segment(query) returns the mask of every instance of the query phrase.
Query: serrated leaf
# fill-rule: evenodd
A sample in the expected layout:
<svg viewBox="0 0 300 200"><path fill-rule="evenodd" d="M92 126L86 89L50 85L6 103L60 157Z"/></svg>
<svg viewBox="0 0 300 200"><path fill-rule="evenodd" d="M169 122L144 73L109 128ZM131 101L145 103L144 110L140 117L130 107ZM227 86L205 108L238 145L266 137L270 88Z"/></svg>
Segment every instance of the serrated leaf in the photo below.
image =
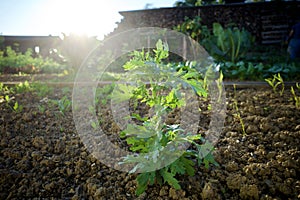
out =
<svg viewBox="0 0 300 200"><path fill-rule="evenodd" d="M145 172L147 173L142 173L138 175L136 179L138 184L137 191L136 189L136 194L139 195L143 193L147 188L148 184L151 179L152 182L153 177L152 172Z"/></svg>
<svg viewBox="0 0 300 200"><path fill-rule="evenodd" d="M135 125L131 124L128 124L126 129L124 131L126 134L126 136L131 136L133 135L138 138L149 138L154 135L155 135L154 129L153 131L151 128L144 126Z"/></svg>
<svg viewBox="0 0 300 200"><path fill-rule="evenodd" d="M191 135L187 136L187 139L190 141L198 140L201 139L201 135L199 134L195 134L197 135Z"/></svg>
<svg viewBox="0 0 300 200"><path fill-rule="evenodd" d="M171 173L175 175L178 174L184 174L186 170L183 162L179 161L181 160L179 159L177 160L170 165L170 169Z"/></svg>
<svg viewBox="0 0 300 200"><path fill-rule="evenodd" d="M194 176L195 172L194 166L195 164L193 161L188 159L183 156L180 158L181 160L184 164L185 169L187 174L190 176Z"/></svg>
<svg viewBox="0 0 300 200"><path fill-rule="evenodd" d="M134 137L130 137L126 139L127 144L132 145L134 145L130 147L130 150L135 151L133 152L139 151L143 152L147 152L147 148L145 146L144 142L140 142L142 141L135 139Z"/></svg>
<svg viewBox="0 0 300 200"><path fill-rule="evenodd" d="M147 189L147 185L138 185L136 191L136 195L138 196L142 194L142 192L143 194L146 189Z"/></svg>
<svg viewBox="0 0 300 200"><path fill-rule="evenodd" d="M116 102L117 103L123 102L128 100L132 97L134 89L135 89L135 87L123 84L118 84L115 88L114 92L112 96L112 100Z"/></svg>
<svg viewBox="0 0 300 200"><path fill-rule="evenodd" d="M197 95L205 97L207 97L207 92L203 87L201 83L201 82L198 81L193 79L188 80L186 82L190 85Z"/></svg>
<svg viewBox="0 0 300 200"><path fill-rule="evenodd" d="M174 179L174 175L172 173L168 172L165 170L161 170L161 174L164 180L164 182L166 182L170 185L176 189L181 189L181 186L180 186L178 181L175 177Z"/></svg>
<svg viewBox="0 0 300 200"><path fill-rule="evenodd" d="M150 173L149 176L149 184L152 185L155 183L155 178L156 180L155 176L156 178L156 172L154 171L152 172L148 172Z"/></svg>
<svg viewBox="0 0 300 200"><path fill-rule="evenodd" d="M140 121L144 121L143 122L148 120L148 117L142 117L137 113L133 113L132 116L132 118L134 118Z"/></svg>
<svg viewBox="0 0 300 200"><path fill-rule="evenodd" d="M209 166L210 163L216 166L220 166L219 165L215 160L212 154L210 152L203 160L203 162L205 166L205 168L207 168L208 170Z"/></svg>

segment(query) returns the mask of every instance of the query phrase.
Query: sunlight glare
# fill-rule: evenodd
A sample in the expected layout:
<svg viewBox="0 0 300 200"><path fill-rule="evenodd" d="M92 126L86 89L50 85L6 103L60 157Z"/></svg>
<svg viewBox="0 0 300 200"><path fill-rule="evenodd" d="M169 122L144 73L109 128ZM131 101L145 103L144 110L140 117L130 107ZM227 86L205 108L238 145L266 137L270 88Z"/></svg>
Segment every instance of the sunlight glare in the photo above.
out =
<svg viewBox="0 0 300 200"><path fill-rule="evenodd" d="M44 21L48 22L52 29L55 29L58 34L62 32L68 34L72 33L79 34L84 34L90 36L103 36L103 35L113 31L116 25L111 23L108 19L117 19L118 15L118 11L114 9L113 4L109 1L104 2L97 0L76 0L78 1L70 0L53 0L49 2L47 6L46 5L47 12L51 12L47 15L48 17Z"/></svg>

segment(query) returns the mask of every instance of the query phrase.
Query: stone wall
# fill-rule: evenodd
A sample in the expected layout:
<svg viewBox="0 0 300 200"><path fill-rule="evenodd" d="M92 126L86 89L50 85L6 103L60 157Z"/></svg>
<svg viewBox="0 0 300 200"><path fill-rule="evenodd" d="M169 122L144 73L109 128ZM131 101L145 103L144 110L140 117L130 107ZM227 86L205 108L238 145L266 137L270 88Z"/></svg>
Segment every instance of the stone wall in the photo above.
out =
<svg viewBox="0 0 300 200"><path fill-rule="evenodd" d="M160 27L172 29L174 26L183 22L185 17L192 18L199 15L202 19L204 24L211 28L213 23L214 22L218 22L224 25L232 23L236 24L239 28L243 27L249 31L255 36L258 43L265 44L280 44L286 36L290 27L300 19L300 1L289 1L287 2L273 2L251 3L230 4L195 7L179 7L142 10L119 12L123 17L122 21L118 25L118 26L112 34L132 28L143 27Z"/></svg>

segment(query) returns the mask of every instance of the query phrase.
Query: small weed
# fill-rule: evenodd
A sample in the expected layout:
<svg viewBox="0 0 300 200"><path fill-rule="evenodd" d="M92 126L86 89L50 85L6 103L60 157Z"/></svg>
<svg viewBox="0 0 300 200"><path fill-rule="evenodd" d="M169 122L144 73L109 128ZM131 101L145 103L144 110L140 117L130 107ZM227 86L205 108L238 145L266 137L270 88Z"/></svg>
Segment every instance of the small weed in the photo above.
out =
<svg viewBox="0 0 300 200"><path fill-rule="evenodd" d="M0 83L0 92L3 94L7 94L12 93L12 89L10 89L1 82Z"/></svg>
<svg viewBox="0 0 300 200"><path fill-rule="evenodd" d="M24 81L26 82L22 82L15 86L15 91L18 93L22 93L30 91L32 89L28 81Z"/></svg>
<svg viewBox="0 0 300 200"><path fill-rule="evenodd" d="M62 90L63 95L66 95L70 93L71 91L72 90L68 87L63 87Z"/></svg>
<svg viewBox="0 0 300 200"><path fill-rule="evenodd" d="M94 106L89 106L88 109L91 114L96 114L96 110L95 110Z"/></svg>
<svg viewBox="0 0 300 200"><path fill-rule="evenodd" d="M2 92L4 88L4 85L1 81L0 83L0 91Z"/></svg>
<svg viewBox="0 0 300 200"><path fill-rule="evenodd" d="M278 73L277 75L273 75L273 78L268 78L264 80L272 87L274 93L277 93L277 89L280 84L281 86L281 90L279 92L280 96L282 96L284 91L284 82L280 74Z"/></svg>
<svg viewBox="0 0 300 200"><path fill-rule="evenodd" d="M12 105L11 101L15 98L13 97L8 96L10 95L5 95L4 98L2 96L2 103L5 99L6 102L6 106L9 108L14 112L15 112L19 113L23 111L23 107L24 106L20 105L19 104L16 100L15 103Z"/></svg>
<svg viewBox="0 0 300 200"><path fill-rule="evenodd" d="M97 88L96 92L96 96L95 103L97 105L99 103L104 106L110 101L111 95L112 92L114 88L114 84L110 84L112 85L106 85L100 88Z"/></svg>
<svg viewBox="0 0 300 200"><path fill-rule="evenodd" d="M93 122L92 120L91 125L93 128L93 129L97 130L99 126L94 120Z"/></svg>
<svg viewBox="0 0 300 200"><path fill-rule="evenodd" d="M18 105L20 104L16 101L14 104L13 108L12 106L13 111L14 111L18 113L22 112L23 110L23 106L22 105Z"/></svg>
<svg viewBox="0 0 300 200"><path fill-rule="evenodd" d="M297 96L295 91L292 85L291 89L291 93L293 96L293 100L295 101L295 105L298 110L300 107L300 96ZM298 90L299 92L300 90L300 85L297 83L296 82L296 87Z"/></svg>
<svg viewBox="0 0 300 200"><path fill-rule="evenodd" d="M51 93L52 91L53 93L53 88L52 88L45 84L38 83L34 83L33 85L32 83L32 88L36 91L38 96L40 97L44 97Z"/></svg>
<svg viewBox="0 0 300 200"><path fill-rule="evenodd" d="M236 96L236 86L235 84L233 85L234 89L234 101L233 99L234 103L233 101L234 108L236 112L235 116L237 116L235 117L239 120L242 130L242 134L245 135L246 135L245 127L244 122L241 116L241 114L239 110L238 104Z"/></svg>
<svg viewBox="0 0 300 200"><path fill-rule="evenodd" d="M67 96L63 96L61 99L57 100L52 100L52 102L53 104L58 106L59 111L64 115L66 111L70 110L72 104L71 100L69 100Z"/></svg>
<svg viewBox="0 0 300 200"><path fill-rule="evenodd" d="M45 106L43 105L38 105L38 109L40 113L44 113L45 111Z"/></svg>

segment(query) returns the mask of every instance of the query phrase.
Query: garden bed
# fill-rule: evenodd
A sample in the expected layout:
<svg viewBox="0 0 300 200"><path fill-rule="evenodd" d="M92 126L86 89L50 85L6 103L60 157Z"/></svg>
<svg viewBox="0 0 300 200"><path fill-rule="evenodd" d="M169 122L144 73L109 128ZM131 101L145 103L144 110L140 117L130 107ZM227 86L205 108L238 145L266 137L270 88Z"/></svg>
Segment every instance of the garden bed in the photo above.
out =
<svg viewBox="0 0 300 200"><path fill-rule="evenodd" d="M107 167L89 153L81 141L76 131L70 107L63 111L53 104L48 103L52 100L71 99L72 88L60 87L53 87L52 91L42 96L36 91L24 91L13 95L16 102L24 108L15 111L4 102L0 104L1 115L0 120L0 199L28 199L32 198L61 199L217 199L300 199L300 110L296 108L289 89L285 90L282 96L278 93L274 93L271 88L263 87L244 87L234 90L232 85L226 85L227 104L227 113L225 126L214 151L214 157L220 166L211 166L208 170L203 166L197 167L196 175L192 177L186 176L177 177L183 190L176 190L167 185L161 186L156 185L150 187L139 197L135 196L136 183L135 179L136 175L117 171ZM111 110L107 109L107 117L101 126L109 132L118 133L119 129L112 119ZM237 116L237 112L239 112L245 127L246 134L243 134L241 123ZM1 81L11 81L1 77ZM234 107L236 101L239 111Z"/></svg>

